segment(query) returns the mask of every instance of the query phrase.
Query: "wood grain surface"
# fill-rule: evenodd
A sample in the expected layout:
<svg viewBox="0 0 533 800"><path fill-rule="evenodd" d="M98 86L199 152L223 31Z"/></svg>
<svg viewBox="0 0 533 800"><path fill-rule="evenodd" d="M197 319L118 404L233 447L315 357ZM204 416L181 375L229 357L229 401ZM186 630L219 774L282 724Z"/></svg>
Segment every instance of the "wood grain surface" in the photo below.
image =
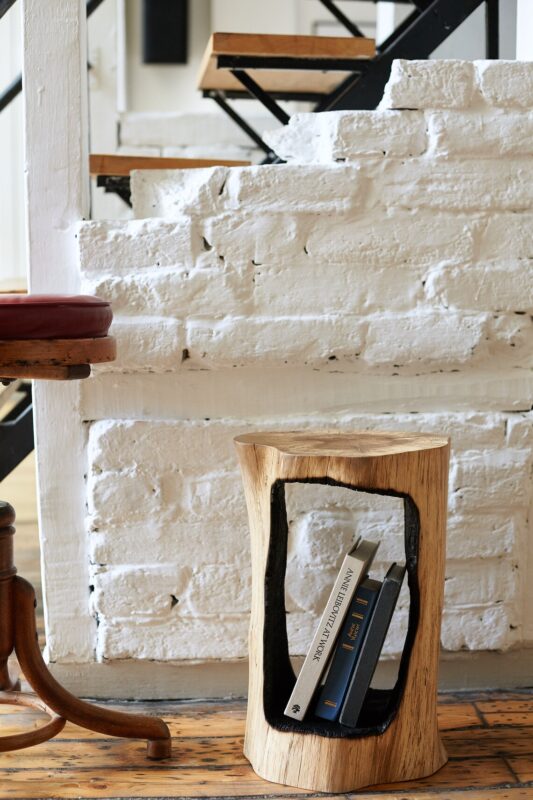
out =
<svg viewBox="0 0 533 800"><path fill-rule="evenodd" d="M197 87L202 90L235 90L245 92L242 85L228 69L217 69L217 56L226 55L293 57L315 59L352 59L371 58L375 53L375 43L372 39L356 37L332 37L268 34L224 33L213 33L204 54ZM270 92L277 93L301 91L309 93L324 94L330 92L350 73L342 71L252 69L247 71L261 87Z"/></svg>
<svg viewBox="0 0 533 800"><path fill-rule="evenodd" d="M109 176L128 176L132 170L194 169L205 168L217 166L250 166L250 161L227 160L221 159L203 159L139 156L96 154L90 154L89 159L89 169L92 176L104 175Z"/></svg>
<svg viewBox="0 0 533 800"><path fill-rule="evenodd" d="M449 443L448 438L422 434L359 432L353 434L269 432L239 436L235 440L242 472L250 526L252 555L252 606L249 645L250 660L249 699L244 751L257 773L263 778L296 787L325 792L344 792L378 784L430 776L446 762L446 754L438 732L436 707L441 618L443 601ZM296 722L287 730L286 716L276 725L262 698L286 691L287 678L282 668L277 668L277 679L272 678L264 665L272 662L265 650L266 631L272 629L266 613L267 601L265 576L282 557L270 550L272 541L281 553L286 546L280 529L273 530L272 519L282 513L273 507L274 487L285 481L331 483L362 490L404 496L416 508L419 521L417 565L408 559L409 585L416 585L418 620L399 708L385 729L354 738L340 738L344 730L331 729L328 737L319 727ZM278 588L268 596L268 608L279 607L279 591L283 592L284 575L276 573L275 583ZM279 644L276 660L283 665L289 658Z"/></svg>
<svg viewBox="0 0 533 800"><path fill-rule="evenodd" d="M383 785L354 794L321 795L274 784L257 777L242 754L246 709L245 701L200 703L122 704L113 708L154 713L163 716L174 736L172 760L149 766L144 759L143 743L123 741L88 732L69 723L55 740L22 751L0 754L0 797L32 800L39 798L166 798L175 797L222 798L256 798L319 797L323 800L505 800L533 800L533 728L513 724L513 716L533 708L533 692L441 695L438 710L439 725L449 757L448 764L429 778L414 782ZM0 730L14 732L42 723L42 715L29 709L18 711L7 706L0 706ZM497 727L488 724L486 715L504 712L509 722Z"/></svg>

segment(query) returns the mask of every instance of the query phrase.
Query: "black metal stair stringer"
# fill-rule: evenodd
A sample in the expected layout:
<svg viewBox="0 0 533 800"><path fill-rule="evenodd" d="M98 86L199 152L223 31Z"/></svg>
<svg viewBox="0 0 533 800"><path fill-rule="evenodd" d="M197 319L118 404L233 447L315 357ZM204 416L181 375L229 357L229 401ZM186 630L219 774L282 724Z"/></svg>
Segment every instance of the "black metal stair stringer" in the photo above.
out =
<svg viewBox="0 0 533 800"><path fill-rule="evenodd" d="M24 383L21 388L23 395L16 406L0 421L0 481L4 480L34 448L33 411L31 388L30 383Z"/></svg>
<svg viewBox="0 0 533 800"><path fill-rule="evenodd" d="M379 47L376 57L368 62L368 68L355 80L352 76L342 83L331 95L316 106L315 111L364 109L371 110L376 108L382 98L384 89L390 75L393 59L427 59L435 49L486 0L434 0L424 11L416 11Z"/></svg>

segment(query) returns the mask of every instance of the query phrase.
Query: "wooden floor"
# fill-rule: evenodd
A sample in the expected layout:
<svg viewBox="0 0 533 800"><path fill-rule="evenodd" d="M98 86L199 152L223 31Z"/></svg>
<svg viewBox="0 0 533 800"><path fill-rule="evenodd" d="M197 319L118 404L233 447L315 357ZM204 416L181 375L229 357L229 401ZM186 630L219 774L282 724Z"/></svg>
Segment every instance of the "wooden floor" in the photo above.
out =
<svg viewBox="0 0 533 800"><path fill-rule="evenodd" d="M327 797L269 783L257 777L242 754L245 713L245 702L210 703L124 704L115 707L160 714L169 723L174 739L174 753L171 760L159 764L146 760L144 743L106 738L69 724L55 740L26 750L0 754L0 798L171 798L254 798ZM387 800L533 800L533 690L513 693L482 693L441 696L440 723L449 758L448 764L434 776L418 782L376 787L352 796L364 800L377 797ZM2 495L17 507L16 559L19 572L40 586L38 542L31 458L17 474L2 483ZM0 705L0 733L15 733L41 724L44 718L36 712Z"/></svg>
<svg viewBox="0 0 533 800"><path fill-rule="evenodd" d="M69 724L56 740L22 751L0 754L0 798L227 798L328 797L266 782L256 776L242 754L245 713L245 703L241 702L181 703L140 706L136 703L133 708L161 714L170 725L174 739L174 753L171 760L159 764L145 760L143 743L112 739L88 732ZM352 796L361 800L378 797L384 800L403 798L454 800L520 800L533 798L533 692L442 696L440 708L440 723L449 757L449 763L434 776L420 781L373 788ZM37 714L0 706L0 725L5 732L38 723Z"/></svg>

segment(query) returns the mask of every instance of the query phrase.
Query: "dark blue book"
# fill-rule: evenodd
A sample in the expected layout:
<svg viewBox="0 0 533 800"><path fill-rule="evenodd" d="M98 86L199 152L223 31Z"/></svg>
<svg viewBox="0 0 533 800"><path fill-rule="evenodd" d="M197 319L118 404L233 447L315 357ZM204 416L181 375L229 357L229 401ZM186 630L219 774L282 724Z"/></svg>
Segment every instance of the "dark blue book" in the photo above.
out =
<svg viewBox="0 0 533 800"><path fill-rule="evenodd" d="M400 591L406 570L405 566L392 564L385 576L361 650L359 658L352 673L341 711L339 720L341 724L351 727L357 726L359 716L383 647Z"/></svg>
<svg viewBox="0 0 533 800"><path fill-rule="evenodd" d="M315 716L328 720L333 721L338 719L351 676L358 659L367 628L381 587L381 582L372 579L366 578L357 589L337 641L325 682L320 691L314 711Z"/></svg>

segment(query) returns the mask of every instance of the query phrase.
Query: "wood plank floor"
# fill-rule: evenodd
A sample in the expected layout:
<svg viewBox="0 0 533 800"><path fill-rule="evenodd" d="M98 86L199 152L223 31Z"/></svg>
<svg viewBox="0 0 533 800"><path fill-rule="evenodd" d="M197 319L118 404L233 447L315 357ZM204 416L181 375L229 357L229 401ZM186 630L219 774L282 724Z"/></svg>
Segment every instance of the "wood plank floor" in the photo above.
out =
<svg viewBox="0 0 533 800"><path fill-rule="evenodd" d="M173 758L160 764L146 761L144 743L103 737L68 723L56 740L21 751L0 754L0 799L75 798L270 798L328 797L270 783L257 777L242 754L245 714L245 703L231 702L144 704L123 704L114 707L159 714L169 723L174 740ZM334 795L338 798L400 800L533 800L533 695L533 691L442 695L439 709L442 734L449 756L449 763L434 776L420 781L372 788L353 795ZM39 550L33 484L33 464L30 459L2 484L2 493L17 509L16 561L20 573L33 582L40 593ZM40 726L46 718L33 711L0 705L0 734L14 733ZM44 639L42 616L38 617L40 640Z"/></svg>
<svg viewBox="0 0 533 800"><path fill-rule="evenodd" d="M116 707L161 714L169 724L174 738L173 758L160 764L145 760L145 748L142 742L113 739L83 730L69 723L54 741L16 752L0 754L0 798L248 798L327 797L266 782L255 775L242 753L246 703L232 701L164 704L122 704ZM384 800L414 799L419 800L533 800L533 692L522 691L514 693L490 693L442 695L439 708L441 729L449 757L449 763L432 777L413 782L375 787L352 796L363 800L378 797ZM39 725L43 718L35 712L0 705L0 728L4 734Z"/></svg>

